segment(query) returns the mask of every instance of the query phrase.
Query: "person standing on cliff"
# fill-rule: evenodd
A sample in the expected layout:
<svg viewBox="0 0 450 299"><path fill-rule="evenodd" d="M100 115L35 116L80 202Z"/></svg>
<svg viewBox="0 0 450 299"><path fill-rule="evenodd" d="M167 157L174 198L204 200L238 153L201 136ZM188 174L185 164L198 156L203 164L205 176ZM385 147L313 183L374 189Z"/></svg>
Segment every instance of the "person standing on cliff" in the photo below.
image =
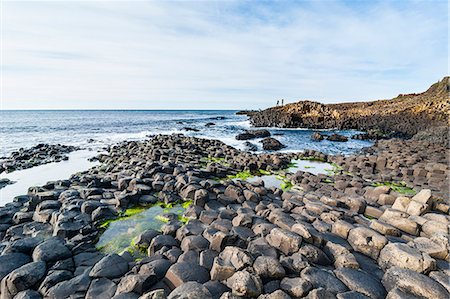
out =
<svg viewBox="0 0 450 299"><path fill-rule="evenodd" d="M281 106L284 106L284 99L282 99L281 102Z"/></svg>
<svg viewBox="0 0 450 299"><path fill-rule="evenodd" d="M279 104L279 100L277 100L276 106L280 105Z"/></svg>

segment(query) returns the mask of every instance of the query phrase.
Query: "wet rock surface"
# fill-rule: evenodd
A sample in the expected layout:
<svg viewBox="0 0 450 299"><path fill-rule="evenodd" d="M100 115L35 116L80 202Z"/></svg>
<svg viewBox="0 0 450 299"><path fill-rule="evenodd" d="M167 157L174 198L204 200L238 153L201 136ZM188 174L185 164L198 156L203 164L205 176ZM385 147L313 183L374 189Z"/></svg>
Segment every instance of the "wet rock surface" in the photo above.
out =
<svg viewBox="0 0 450 299"><path fill-rule="evenodd" d="M301 153L254 154L239 151L218 141L175 135L161 136L142 142L126 142L110 147L107 154L98 155L100 165L67 180L30 188L27 195L18 197L0 209L0 298L291 298L447 298L449 294L448 276L449 248L448 243L450 219L448 198L440 187L417 181L412 194L394 185L372 185L396 169L413 179L426 171L425 178L448 177L445 149L396 140L383 140L363 154L348 157L328 156L312 151ZM94 247L108 219L119 217L125 209L154 202L169 204L192 202L182 215L188 220L187 224L174 215L166 215L168 222L160 229L147 229L132 241L141 254L138 258L128 251L106 254ZM284 171L291 160L300 158L336 162L330 175L315 175L302 171L291 173ZM279 174L293 186L285 189L265 186L265 182L226 178L244 171L257 172L262 170ZM417 164L422 165L419 171L412 167Z"/></svg>

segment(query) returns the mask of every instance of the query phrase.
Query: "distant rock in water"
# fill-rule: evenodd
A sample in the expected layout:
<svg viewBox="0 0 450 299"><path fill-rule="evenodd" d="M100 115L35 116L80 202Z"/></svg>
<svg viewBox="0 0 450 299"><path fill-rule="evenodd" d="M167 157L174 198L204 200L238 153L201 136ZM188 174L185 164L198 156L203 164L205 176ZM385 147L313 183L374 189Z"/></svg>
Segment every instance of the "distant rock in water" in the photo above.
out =
<svg viewBox="0 0 450 299"><path fill-rule="evenodd" d="M285 147L287 147L286 146L276 139L272 138L266 138L261 141L263 144L263 149L266 150L279 150Z"/></svg>
<svg viewBox="0 0 450 299"><path fill-rule="evenodd" d="M325 104L309 101L302 101L282 106L273 107L262 111L247 114L252 124L257 127L276 127L295 128L328 129L334 128L342 130L347 129L355 129L363 131L375 130L389 134L395 133L399 136L410 138L419 132L430 128L449 126L450 104L448 100L449 76L440 81L432 85L427 91L417 94L404 94L390 100L381 100L369 102L362 102L335 104ZM433 137L433 140L445 139Z"/></svg>
<svg viewBox="0 0 450 299"><path fill-rule="evenodd" d="M247 140L259 138L263 138L271 136L271 135L269 131L264 129L259 129L261 130L248 130L245 132L237 135L236 138L238 140Z"/></svg>
<svg viewBox="0 0 450 299"><path fill-rule="evenodd" d="M188 131L199 132L200 130L195 128L189 127L184 127L183 130Z"/></svg>
<svg viewBox="0 0 450 299"><path fill-rule="evenodd" d="M325 136L318 132L314 132L311 136L311 139L315 141L320 141L324 140Z"/></svg>
<svg viewBox="0 0 450 299"><path fill-rule="evenodd" d="M250 115L257 112L256 110L244 110L236 112L236 115Z"/></svg>
<svg viewBox="0 0 450 299"><path fill-rule="evenodd" d="M329 135L327 136L327 140L337 142L344 142L348 141L348 138L345 136L338 134L334 134L336 133Z"/></svg>
<svg viewBox="0 0 450 299"><path fill-rule="evenodd" d="M245 145L245 149L248 151L257 151L257 149L258 149L256 145L248 141L247 141L243 144Z"/></svg>

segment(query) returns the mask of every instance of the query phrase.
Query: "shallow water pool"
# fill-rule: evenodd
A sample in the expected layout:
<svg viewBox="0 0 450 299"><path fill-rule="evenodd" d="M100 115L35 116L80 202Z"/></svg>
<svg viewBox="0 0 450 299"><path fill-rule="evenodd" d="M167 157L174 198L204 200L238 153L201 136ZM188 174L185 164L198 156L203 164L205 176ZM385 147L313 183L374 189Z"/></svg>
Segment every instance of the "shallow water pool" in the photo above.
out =
<svg viewBox="0 0 450 299"><path fill-rule="evenodd" d="M315 175L324 174L331 175L333 170L333 165L329 163L325 162L305 160L294 160L290 163L293 165L284 171L291 173L295 173L298 171L302 171L311 173ZM264 181L264 186L267 188L274 187L279 188L284 190L288 190L293 186L290 182L283 177L275 173L274 174L270 174L258 176L253 176L246 179L249 182L255 182L260 180Z"/></svg>
<svg viewBox="0 0 450 299"><path fill-rule="evenodd" d="M65 179L68 179L72 174L90 169L90 168L100 164L98 161L92 162L87 160L95 155L99 152L86 150L79 150L68 154L69 160L45 164L22 170L18 170L11 173L1 173L0 178L7 178L15 183L0 189L0 206L4 206L6 203L11 202L15 196L26 195L30 186L40 186L45 184L50 181Z"/></svg>
<svg viewBox="0 0 450 299"><path fill-rule="evenodd" d="M125 211L125 216L105 223L106 229L100 237L96 245L97 249L105 253L119 253L128 250L135 255L139 255L138 249L132 243L133 239L141 233L149 229L159 230L167 221L161 216L166 213L172 213L178 215L180 218L186 209L186 205L178 204L169 208L165 208L160 205L156 205L149 207L140 207L141 212L134 213L129 217Z"/></svg>

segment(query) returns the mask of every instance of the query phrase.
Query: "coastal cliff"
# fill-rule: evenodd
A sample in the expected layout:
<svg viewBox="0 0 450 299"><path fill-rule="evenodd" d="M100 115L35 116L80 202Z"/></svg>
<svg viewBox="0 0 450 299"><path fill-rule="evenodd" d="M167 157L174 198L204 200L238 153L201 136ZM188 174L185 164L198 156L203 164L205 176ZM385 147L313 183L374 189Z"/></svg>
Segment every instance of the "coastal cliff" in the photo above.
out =
<svg viewBox="0 0 450 299"><path fill-rule="evenodd" d="M417 94L402 94L392 99L367 102L344 103L338 104L326 104L310 101L300 101L295 103L269 108L263 111L247 113L253 126L260 127L274 127L324 129L355 129L364 131L375 130L401 137L410 138L422 131L440 127L439 133L447 135L447 130L441 129L449 126L449 113L450 107L448 94L450 89L449 82L449 77L445 77L440 81L434 84L425 92ZM446 140L448 144L448 135Z"/></svg>

